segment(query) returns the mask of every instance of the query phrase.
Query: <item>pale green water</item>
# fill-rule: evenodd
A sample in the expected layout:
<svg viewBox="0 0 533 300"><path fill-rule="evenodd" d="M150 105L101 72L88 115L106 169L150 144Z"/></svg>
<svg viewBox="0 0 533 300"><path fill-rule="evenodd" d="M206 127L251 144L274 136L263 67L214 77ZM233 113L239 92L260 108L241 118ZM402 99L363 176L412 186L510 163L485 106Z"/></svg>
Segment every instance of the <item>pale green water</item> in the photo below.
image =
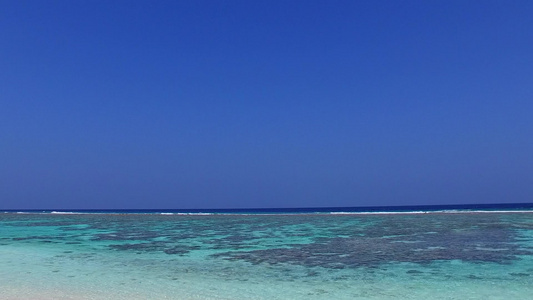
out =
<svg viewBox="0 0 533 300"><path fill-rule="evenodd" d="M531 299L533 292L533 213L487 213L372 215L221 215L199 216L134 214L124 215L96 214L92 215L16 214L0 214L0 299L298 299Z"/></svg>

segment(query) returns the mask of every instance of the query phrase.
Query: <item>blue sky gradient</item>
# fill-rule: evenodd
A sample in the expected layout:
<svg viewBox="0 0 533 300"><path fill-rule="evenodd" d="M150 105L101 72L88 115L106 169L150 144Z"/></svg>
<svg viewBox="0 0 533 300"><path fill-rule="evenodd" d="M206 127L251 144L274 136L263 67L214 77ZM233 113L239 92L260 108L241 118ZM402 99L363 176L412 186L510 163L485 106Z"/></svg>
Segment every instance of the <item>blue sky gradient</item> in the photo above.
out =
<svg viewBox="0 0 533 300"><path fill-rule="evenodd" d="M533 1L85 1L8 1L0 1L0 208L245 208L533 202Z"/></svg>

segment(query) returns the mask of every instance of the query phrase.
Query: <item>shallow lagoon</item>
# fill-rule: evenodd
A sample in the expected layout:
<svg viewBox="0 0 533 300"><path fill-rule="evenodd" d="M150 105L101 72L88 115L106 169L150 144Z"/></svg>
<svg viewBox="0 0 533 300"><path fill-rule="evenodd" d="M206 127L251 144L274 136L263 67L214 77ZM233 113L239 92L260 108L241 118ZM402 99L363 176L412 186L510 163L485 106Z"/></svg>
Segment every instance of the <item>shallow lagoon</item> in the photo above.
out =
<svg viewBox="0 0 533 300"><path fill-rule="evenodd" d="M171 299L457 299L529 299L533 292L533 213L529 212L437 212L421 214L284 214L262 215L225 214L215 215L147 214L32 214L1 213L0 220L0 288L5 299L144 299L148 298Z"/></svg>

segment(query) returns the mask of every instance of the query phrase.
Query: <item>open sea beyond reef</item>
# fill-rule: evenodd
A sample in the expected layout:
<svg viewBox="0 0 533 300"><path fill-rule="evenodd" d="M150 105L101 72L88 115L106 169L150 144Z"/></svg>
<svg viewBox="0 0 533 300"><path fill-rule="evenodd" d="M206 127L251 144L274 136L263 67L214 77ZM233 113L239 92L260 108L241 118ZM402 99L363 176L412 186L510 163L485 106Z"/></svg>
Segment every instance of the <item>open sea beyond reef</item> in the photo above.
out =
<svg viewBox="0 0 533 300"><path fill-rule="evenodd" d="M258 210L187 210L71 211L0 211L0 299L533 299L533 204L508 204L503 205L356 208L282 209Z"/></svg>

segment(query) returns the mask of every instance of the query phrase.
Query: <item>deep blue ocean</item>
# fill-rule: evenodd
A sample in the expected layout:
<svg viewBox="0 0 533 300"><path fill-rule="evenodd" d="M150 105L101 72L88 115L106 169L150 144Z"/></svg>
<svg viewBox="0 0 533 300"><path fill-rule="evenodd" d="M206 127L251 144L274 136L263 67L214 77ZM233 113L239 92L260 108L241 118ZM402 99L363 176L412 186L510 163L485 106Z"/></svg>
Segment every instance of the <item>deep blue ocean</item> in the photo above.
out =
<svg viewBox="0 0 533 300"><path fill-rule="evenodd" d="M402 206L375 206L353 207L316 207L294 208L248 208L226 209L59 209L20 209L0 210L0 212L30 212L39 213L62 212L101 213L189 213L193 214L198 213L229 214L297 214L320 213L343 212L351 213L374 212L427 212L450 211L474 211L478 210L485 211L512 210L533 210L533 203L503 203L499 204L462 204L440 205L424 205Z"/></svg>

